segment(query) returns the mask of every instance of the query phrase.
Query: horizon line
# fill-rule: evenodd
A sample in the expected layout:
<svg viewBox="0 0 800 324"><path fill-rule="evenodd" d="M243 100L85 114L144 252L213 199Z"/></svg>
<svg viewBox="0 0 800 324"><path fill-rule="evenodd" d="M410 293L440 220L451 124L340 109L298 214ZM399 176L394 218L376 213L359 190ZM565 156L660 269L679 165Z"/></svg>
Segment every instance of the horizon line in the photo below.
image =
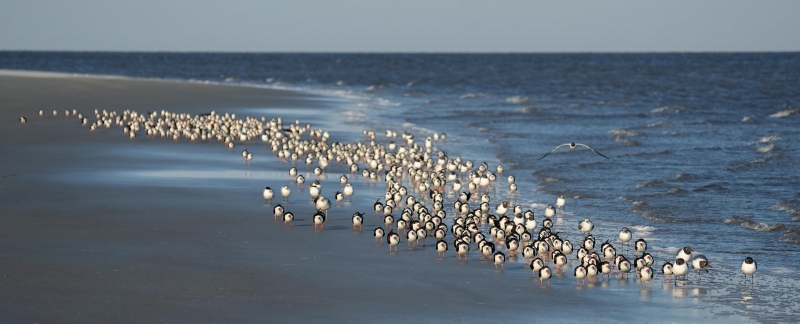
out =
<svg viewBox="0 0 800 324"><path fill-rule="evenodd" d="M445 51L231 51L225 50L203 51L159 50L45 50L37 49L33 50L29 49L0 49L0 53L6 52L21 52L32 53L36 52L45 53L133 53L156 54L390 54L417 55L421 54L450 55L456 54L461 55L482 55L486 54L491 55L544 54L783 54L800 53L800 49L796 51L784 50L733 51L705 51L701 50L695 51L538 51L451 51L453 52Z"/></svg>

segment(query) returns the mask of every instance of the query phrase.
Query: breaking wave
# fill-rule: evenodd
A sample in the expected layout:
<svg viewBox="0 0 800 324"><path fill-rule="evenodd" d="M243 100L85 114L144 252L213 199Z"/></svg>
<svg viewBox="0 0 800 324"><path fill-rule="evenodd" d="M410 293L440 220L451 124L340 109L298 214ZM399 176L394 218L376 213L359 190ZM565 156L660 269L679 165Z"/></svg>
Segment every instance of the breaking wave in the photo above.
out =
<svg viewBox="0 0 800 324"><path fill-rule="evenodd" d="M506 102L509 103L519 105L529 102L529 98L524 96L514 96L506 98Z"/></svg>
<svg viewBox="0 0 800 324"><path fill-rule="evenodd" d="M655 114L662 113L677 113L681 112L685 110L685 107L679 106L662 106L664 107L659 107L651 110L651 113Z"/></svg>
<svg viewBox="0 0 800 324"><path fill-rule="evenodd" d="M469 99L486 98L490 96L488 93L468 93L458 97L461 99Z"/></svg>
<svg viewBox="0 0 800 324"><path fill-rule="evenodd" d="M797 114L800 114L800 109L796 108L792 109L789 109L780 111L769 115L769 117L776 118L782 118Z"/></svg>

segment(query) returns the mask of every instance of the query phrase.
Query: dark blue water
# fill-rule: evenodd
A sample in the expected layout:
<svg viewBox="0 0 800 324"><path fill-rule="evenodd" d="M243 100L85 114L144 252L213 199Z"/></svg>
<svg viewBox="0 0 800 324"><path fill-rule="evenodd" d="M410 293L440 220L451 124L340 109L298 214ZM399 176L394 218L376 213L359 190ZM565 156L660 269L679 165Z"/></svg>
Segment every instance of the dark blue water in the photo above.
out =
<svg viewBox="0 0 800 324"><path fill-rule="evenodd" d="M596 220L599 235L614 239L619 228L627 225L664 255L688 244L734 275L745 254L756 258L764 272L800 278L792 263L800 257L800 77L800 53L682 54L235 54L206 53L74 53L0 52L0 69L35 70L211 82L294 89L351 98L356 104L345 115L347 122L382 134L384 129L407 130L428 137L435 132L448 134L448 154L505 166L506 174L515 174L520 190L511 197L519 204L541 209L562 194L568 198L565 226L585 217ZM541 160L536 160L557 145L571 141L588 144L611 159L606 160L588 150L564 148Z"/></svg>

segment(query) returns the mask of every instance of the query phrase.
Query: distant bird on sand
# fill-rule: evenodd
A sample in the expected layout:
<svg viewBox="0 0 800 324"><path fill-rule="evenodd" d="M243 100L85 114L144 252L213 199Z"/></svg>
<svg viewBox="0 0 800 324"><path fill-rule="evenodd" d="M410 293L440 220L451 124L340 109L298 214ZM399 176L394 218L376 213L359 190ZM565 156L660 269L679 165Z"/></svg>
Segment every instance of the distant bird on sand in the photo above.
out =
<svg viewBox="0 0 800 324"><path fill-rule="evenodd" d="M557 146L552 150L541 157L537 160L540 160L549 155L558 149L564 146L568 146L571 148L569 149L574 149L578 146L582 146L587 148L601 156L607 159L609 159L608 157L600 153L586 144L572 142L570 143L565 143Z"/></svg>

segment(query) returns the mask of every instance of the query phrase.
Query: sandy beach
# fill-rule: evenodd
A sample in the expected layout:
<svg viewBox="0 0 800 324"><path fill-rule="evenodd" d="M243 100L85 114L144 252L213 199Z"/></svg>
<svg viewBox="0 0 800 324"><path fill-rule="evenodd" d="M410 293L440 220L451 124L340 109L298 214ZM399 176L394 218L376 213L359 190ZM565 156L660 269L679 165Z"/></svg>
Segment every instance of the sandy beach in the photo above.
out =
<svg viewBox="0 0 800 324"><path fill-rule="evenodd" d="M603 322L644 322L755 321L757 316L711 301L707 286L695 284L677 288L657 276L652 289L642 287L637 279L604 281L584 287L576 286L571 267L552 279L550 287L542 287L521 259L507 262L504 272L470 252L468 262L458 262L451 246L445 259L437 259L432 237L422 246L410 250L402 240L397 253L389 253L387 244L373 244L372 229L383 224L370 208L376 199L383 197L384 183L349 174L342 165L332 165L321 179L324 196L331 197L339 188L339 175L348 174L356 190L353 202L332 208L324 230L313 230L310 218L314 211L307 190L300 192L287 173L292 164L283 162L259 142L246 146L255 155L252 165L241 160L242 145L230 150L215 141L196 143L144 138L130 141L117 126L92 133L73 116L65 117L64 110L91 113L94 109L152 111L166 110L196 114L215 112L299 121L334 132L348 130L345 140L362 131L344 127L339 112L345 104L338 99L280 90L134 79L0 72L0 139L3 149L0 184L0 322L382 322L573 322L587 320ZM282 204L298 217L291 228L273 220L271 206L260 197L265 185L275 189L287 184L294 189L289 203ZM349 218L357 211L365 214L364 232L354 232ZM311 180L315 175L302 164L297 168ZM19 116L27 116L28 122L21 125Z"/></svg>

